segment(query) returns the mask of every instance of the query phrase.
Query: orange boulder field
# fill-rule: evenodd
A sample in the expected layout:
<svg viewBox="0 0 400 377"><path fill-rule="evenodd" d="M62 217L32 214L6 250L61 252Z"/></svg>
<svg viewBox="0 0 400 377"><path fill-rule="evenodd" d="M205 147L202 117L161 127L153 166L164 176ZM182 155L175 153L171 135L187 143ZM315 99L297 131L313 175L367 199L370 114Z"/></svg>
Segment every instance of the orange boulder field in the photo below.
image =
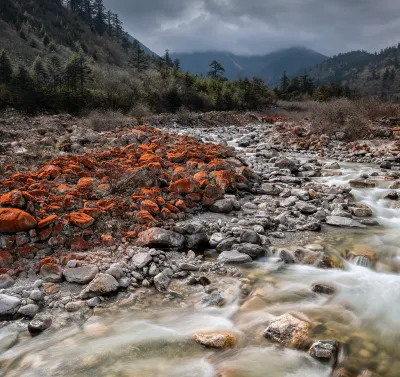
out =
<svg viewBox="0 0 400 377"><path fill-rule="evenodd" d="M84 154L59 157L42 165L35 171L15 171L14 166L8 166L6 176L0 183L0 250L7 258L0 259L0 268L10 266L8 252L18 256L34 255L35 247L45 242L54 250L71 250L71 242L78 236L90 243L110 245L112 237L124 236L132 239L141 231L164 222L180 219L187 213L203 210L222 197L224 193L247 188L252 176L250 169L243 167L234 157L231 149L212 143L204 143L193 137L169 134L147 126L119 131L133 134L137 142L123 147L101 150L90 150ZM102 239L105 222L120 220L120 234L108 235ZM73 242L75 251L83 242ZM109 138L118 137L118 133L110 134Z"/></svg>

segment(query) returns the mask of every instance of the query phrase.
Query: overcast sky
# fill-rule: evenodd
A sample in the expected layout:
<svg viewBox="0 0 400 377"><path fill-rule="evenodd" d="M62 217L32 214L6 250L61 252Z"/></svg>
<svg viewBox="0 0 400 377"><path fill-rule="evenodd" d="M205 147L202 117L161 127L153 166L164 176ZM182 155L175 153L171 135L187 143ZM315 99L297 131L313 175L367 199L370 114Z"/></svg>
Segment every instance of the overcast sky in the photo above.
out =
<svg viewBox="0 0 400 377"><path fill-rule="evenodd" d="M167 47L172 52L187 52L211 50L228 51L239 54L262 54L281 48L300 45L314 49L327 55L331 55L356 49L376 50L400 42L400 0L105 0L105 4L114 12L119 14L128 32L158 54L162 54Z"/></svg>

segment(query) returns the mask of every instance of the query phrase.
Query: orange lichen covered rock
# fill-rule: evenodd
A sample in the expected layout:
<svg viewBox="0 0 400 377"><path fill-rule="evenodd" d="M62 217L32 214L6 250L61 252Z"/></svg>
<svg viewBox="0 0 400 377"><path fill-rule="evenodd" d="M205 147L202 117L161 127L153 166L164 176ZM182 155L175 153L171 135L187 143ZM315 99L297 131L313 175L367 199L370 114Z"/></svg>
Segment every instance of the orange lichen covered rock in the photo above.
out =
<svg viewBox="0 0 400 377"><path fill-rule="evenodd" d="M84 177L80 179L77 185L77 189L80 191L92 191L95 187L97 184L97 180L94 178L88 177Z"/></svg>
<svg viewBox="0 0 400 377"><path fill-rule="evenodd" d="M147 224L155 222L155 221L154 217L150 214L150 212L146 210L141 210L143 211L138 212L136 216L137 222L140 224Z"/></svg>
<svg viewBox="0 0 400 377"><path fill-rule="evenodd" d="M210 173L210 178L215 180L215 183L225 192L231 192L235 190L236 188L236 180L235 175L233 172L226 170L221 170L217 171L214 171Z"/></svg>
<svg viewBox="0 0 400 377"><path fill-rule="evenodd" d="M10 267L12 265L13 261L13 257L11 254L8 250L0 250L0 268Z"/></svg>
<svg viewBox="0 0 400 377"><path fill-rule="evenodd" d="M86 214L82 213L72 212L70 215L70 222L74 225L82 229L85 229L91 226L94 222L94 218Z"/></svg>
<svg viewBox="0 0 400 377"><path fill-rule="evenodd" d="M142 210L146 210L151 214L155 215L159 213L160 211L159 206L154 202L150 200L143 200L141 203L141 208Z"/></svg>
<svg viewBox="0 0 400 377"><path fill-rule="evenodd" d="M171 192L175 192L181 194L189 194L194 192L196 187L195 188L195 184L193 180L189 178L183 178L171 183L169 189Z"/></svg>
<svg viewBox="0 0 400 377"><path fill-rule="evenodd" d="M38 222L38 228L40 229L48 226L53 223L57 221L58 217L57 215L51 215Z"/></svg>
<svg viewBox="0 0 400 377"><path fill-rule="evenodd" d="M34 219L31 215L24 211L18 209L12 208L0 208L0 232L7 233L15 233L23 231L27 231L36 227L38 222Z"/></svg>
<svg viewBox="0 0 400 377"><path fill-rule="evenodd" d="M101 238L102 241L105 246L109 247L114 245L115 243L115 241L113 237L111 236L113 235L106 234L108 235L103 235Z"/></svg>
<svg viewBox="0 0 400 377"><path fill-rule="evenodd" d="M18 190L14 190L10 192L0 196L0 205L4 207L9 207L24 208L26 203L22 192Z"/></svg>

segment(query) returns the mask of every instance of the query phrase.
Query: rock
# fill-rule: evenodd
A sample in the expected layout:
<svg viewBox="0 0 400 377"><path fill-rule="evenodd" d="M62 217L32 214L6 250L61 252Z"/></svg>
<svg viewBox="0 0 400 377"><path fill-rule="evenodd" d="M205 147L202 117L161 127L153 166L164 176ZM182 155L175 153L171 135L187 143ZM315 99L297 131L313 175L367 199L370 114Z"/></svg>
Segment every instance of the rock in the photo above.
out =
<svg viewBox="0 0 400 377"><path fill-rule="evenodd" d="M30 299L34 301L42 301L44 298L44 293L37 289L35 290L33 290L30 295Z"/></svg>
<svg viewBox="0 0 400 377"><path fill-rule="evenodd" d="M168 287L171 281L170 277L163 271L154 277L154 284L156 288L159 292L164 292L168 290Z"/></svg>
<svg viewBox="0 0 400 377"><path fill-rule="evenodd" d="M377 183L369 181L365 180L350 180L349 183L351 187L356 188L375 188Z"/></svg>
<svg viewBox="0 0 400 377"><path fill-rule="evenodd" d="M367 207L363 207L359 208L357 207L353 207L355 208L351 208L352 214L357 217L371 217L372 215L373 214L371 209Z"/></svg>
<svg viewBox="0 0 400 377"><path fill-rule="evenodd" d="M242 263L251 262L252 258L248 255L234 250L226 250L221 253L218 257L218 261L224 263Z"/></svg>
<svg viewBox="0 0 400 377"><path fill-rule="evenodd" d="M6 274L2 274L1 276L0 274L0 289L5 289L9 288L15 284L15 283L14 279L10 276Z"/></svg>
<svg viewBox="0 0 400 377"><path fill-rule="evenodd" d="M95 265L88 265L86 266L74 268L68 268L64 270L63 274L66 280L67 281L71 283L84 284L86 284L93 280L99 271L98 267Z"/></svg>
<svg viewBox="0 0 400 377"><path fill-rule="evenodd" d="M243 230L240 236L240 242L243 243L247 243L259 245L261 244L261 238L255 231L251 230Z"/></svg>
<svg viewBox="0 0 400 377"><path fill-rule="evenodd" d="M316 206L303 202L297 202L296 205L296 207L301 213L306 214L313 214L317 212L318 210Z"/></svg>
<svg viewBox="0 0 400 377"><path fill-rule="evenodd" d="M274 165L274 166L279 168L280 169L287 169L291 171L291 173L295 173L298 170L296 165L294 161L290 160L287 158L283 158L278 160L277 160Z"/></svg>
<svg viewBox="0 0 400 377"><path fill-rule="evenodd" d="M292 207L299 199L295 196L291 196L287 198L280 202L280 206L283 207Z"/></svg>
<svg viewBox="0 0 400 377"><path fill-rule="evenodd" d="M361 221L360 219L360 223L363 225L370 226L376 226L380 225L378 221L374 219L363 219Z"/></svg>
<svg viewBox="0 0 400 377"><path fill-rule="evenodd" d="M234 208L234 204L232 199L221 199L216 201L211 205L210 210L211 212L220 213L228 213L232 212Z"/></svg>
<svg viewBox="0 0 400 377"><path fill-rule="evenodd" d="M310 222L304 225L299 227L298 230L305 231L320 231L321 229L321 225L319 222L313 221L314 222Z"/></svg>
<svg viewBox="0 0 400 377"><path fill-rule="evenodd" d="M250 257L254 259L255 258L262 257L266 256L269 252L270 251L266 248L255 244L248 243L245 243L241 244L233 245L232 250L233 251L237 251L237 252L249 255Z"/></svg>
<svg viewBox="0 0 400 377"><path fill-rule="evenodd" d="M296 262L294 257L291 252L285 249L283 249L279 252L279 256L282 261L286 264L293 264Z"/></svg>
<svg viewBox="0 0 400 377"><path fill-rule="evenodd" d="M348 227L365 228L365 225L363 225L357 221L349 218L347 218L336 216L327 216L326 222L330 225L344 227Z"/></svg>
<svg viewBox="0 0 400 377"><path fill-rule="evenodd" d="M398 200L399 198L399 196L397 192L396 191L392 191L388 193L384 198L384 199L391 200Z"/></svg>
<svg viewBox="0 0 400 377"><path fill-rule="evenodd" d="M107 274L100 273L96 277L80 294L81 298L88 298L100 295L105 295L114 292L118 289L119 285L117 281L113 276Z"/></svg>
<svg viewBox="0 0 400 377"><path fill-rule="evenodd" d="M128 288L131 283L131 279L127 277L121 277L123 278L119 279L119 286L123 288Z"/></svg>
<svg viewBox="0 0 400 377"><path fill-rule="evenodd" d="M225 300L223 292L219 291L215 291L210 294L202 298L201 303L206 306L215 306L222 307L224 304L225 306Z"/></svg>
<svg viewBox="0 0 400 377"><path fill-rule="evenodd" d="M21 301L18 297L11 296L4 294L0 294L0 318L2 318L14 315L17 311L20 305L21 305Z"/></svg>
<svg viewBox="0 0 400 377"><path fill-rule="evenodd" d="M191 249L196 249L207 248L209 245L209 243L207 235L204 231L199 233L185 235L185 244L186 248Z"/></svg>
<svg viewBox="0 0 400 377"><path fill-rule="evenodd" d="M113 263L110 267L105 273L111 275L116 279L119 280L125 275L124 270L122 264L118 263Z"/></svg>
<svg viewBox="0 0 400 377"><path fill-rule="evenodd" d="M347 259L351 261L356 259L365 258L371 263L376 262L378 259L377 253L374 249L370 247L366 244L355 244L352 249L347 255Z"/></svg>
<svg viewBox="0 0 400 377"><path fill-rule="evenodd" d="M74 212L70 213L70 222L74 225L82 229L85 229L89 227L93 224L95 220L90 216L84 213L78 212Z"/></svg>
<svg viewBox="0 0 400 377"><path fill-rule="evenodd" d="M392 163L389 161L385 161L380 164L380 168L384 169L388 169L388 170L392 169Z"/></svg>
<svg viewBox="0 0 400 377"><path fill-rule="evenodd" d="M38 312L39 310L39 306L35 304L27 304L29 305L22 306L18 311L19 314L33 318Z"/></svg>
<svg viewBox="0 0 400 377"><path fill-rule="evenodd" d="M233 245L236 244L240 243L239 242L236 238L232 237L225 239L218 244L216 248L217 251L220 252L231 250Z"/></svg>
<svg viewBox="0 0 400 377"><path fill-rule="evenodd" d="M327 163L324 167L325 169L338 170L340 169L340 165L336 162L330 162L332 163Z"/></svg>
<svg viewBox="0 0 400 377"><path fill-rule="evenodd" d="M310 200L310 196L308 191L304 190L294 189L292 190L291 191L291 196L295 196L299 199L303 201L307 201Z"/></svg>
<svg viewBox="0 0 400 377"><path fill-rule="evenodd" d="M100 305L101 304L101 300L100 297L96 296L97 297L94 297L86 301L87 306L93 308L91 307L96 307Z"/></svg>
<svg viewBox="0 0 400 377"><path fill-rule="evenodd" d="M261 187L262 192L265 194L273 196L278 196L282 193L283 189L279 186L272 184L268 183L264 183Z"/></svg>
<svg viewBox="0 0 400 377"><path fill-rule="evenodd" d="M165 248L173 248L180 249L184 247L185 240L184 236L178 233L160 228L152 228L140 233L136 242L138 246L156 247Z"/></svg>
<svg viewBox="0 0 400 377"><path fill-rule="evenodd" d="M7 233L14 233L31 230L37 226L36 220L28 213L22 210L14 208L0 208L0 232Z"/></svg>
<svg viewBox="0 0 400 377"><path fill-rule="evenodd" d="M215 247L226 238L225 237L222 233L214 233L210 238L209 243L210 247Z"/></svg>
<svg viewBox="0 0 400 377"><path fill-rule="evenodd" d="M331 286L326 284L320 283L314 283L311 288L313 292L318 293L330 295L334 293L335 293L335 289Z"/></svg>
<svg viewBox="0 0 400 377"><path fill-rule="evenodd" d="M340 217L352 218L352 214L339 208L336 208L331 212L331 216Z"/></svg>
<svg viewBox="0 0 400 377"><path fill-rule="evenodd" d="M6 351L11 348L18 343L19 337L19 336L18 332L11 332L3 329L0 333L0 353L2 353Z"/></svg>
<svg viewBox="0 0 400 377"><path fill-rule="evenodd" d="M184 271L198 271L199 269L199 267L195 265L188 263L180 263L179 266L180 269Z"/></svg>
<svg viewBox="0 0 400 377"><path fill-rule="evenodd" d="M208 333L203 332L199 333L195 333L193 337L195 341L208 348L216 348L221 349L226 348L230 348L234 347L237 343L237 338L235 334L228 332L212 332Z"/></svg>
<svg viewBox="0 0 400 377"><path fill-rule="evenodd" d="M49 264L45 264L41 267L40 272L42 279L46 282L57 283L62 282L63 273L62 269L58 264L48 263Z"/></svg>
<svg viewBox="0 0 400 377"><path fill-rule="evenodd" d="M31 336L37 336L51 326L51 320L50 318L38 319L40 318L36 318L29 322L28 327L28 331L30 332Z"/></svg>
<svg viewBox="0 0 400 377"><path fill-rule="evenodd" d="M334 340L321 340L312 344L312 345L309 351L310 355L314 358L321 360L329 360L333 362L331 363L335 363L338 351L338 342Z"/></svg>
<svg viewBox="0 0 400 377"><path fill-rule="evenodd" d="M75 302L70 302L65 305L65 310L68 312L76 312L82 309L86 306L86 302L82 301L73 301Z"/></svg>
<svg viewBox="0 0 400 377"><path fill-rule="evenodd" d="M311 334L311 327L310 323L300 320L287 313L271 321L268 327L264 332L264 336L269 339L288 347L299 348L303 348L308 341Z"/></svg>
<svg viewBox="0 0 400 377"><path fill-rule="evenodd" d="M133 255L131 262L133 266L137 268L137 269L141 269L146 266L152 261L152 256L150 255L151 254L146 252L143 252Z"/></svg>

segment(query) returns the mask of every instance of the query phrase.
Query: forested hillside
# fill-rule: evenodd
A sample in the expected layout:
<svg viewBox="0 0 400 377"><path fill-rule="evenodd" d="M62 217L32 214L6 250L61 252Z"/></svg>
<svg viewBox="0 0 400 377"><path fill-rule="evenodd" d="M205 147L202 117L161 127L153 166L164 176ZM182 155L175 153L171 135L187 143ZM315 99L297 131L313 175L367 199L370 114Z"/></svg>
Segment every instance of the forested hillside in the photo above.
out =
<svg viewBox="0 0 400 377"><path fill-rule="evenodd" d="M0 4L0 108L13 107L26 112L48 111L57 112L61 111L78 112L95 108L129 111L136 108L152 112L175 111L184 106L191 110L234 109L250 109L263 107L269 100L269 92L263 82L257 79L227 82L223 74L211 75L206 79L181 72L179 60L172 61L168 49L162 58L150 51L125 31L118 15L105 8L102 0L2 0Z"/></svg>

